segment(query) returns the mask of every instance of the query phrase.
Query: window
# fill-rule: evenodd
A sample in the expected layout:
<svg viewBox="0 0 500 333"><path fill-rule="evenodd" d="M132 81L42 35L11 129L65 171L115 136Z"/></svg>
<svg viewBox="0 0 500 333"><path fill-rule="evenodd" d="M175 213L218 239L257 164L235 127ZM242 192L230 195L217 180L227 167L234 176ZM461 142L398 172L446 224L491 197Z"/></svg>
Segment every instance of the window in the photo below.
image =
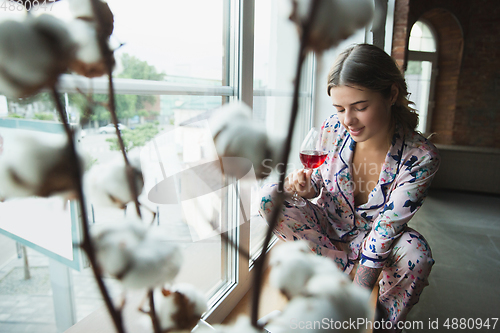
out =
<svg viewBox="0 0 500 333"><path fill-rule="evenodd" d="M413 26L410 33L408 63L405 75L411 100L416 104L416 108L419 114L419 122L417 130L425 134L429 134L430 130L430 124L434 102L433 96L434 92L435 80L437 73L437 57L436 38L429 24L422 21L417 21Z"/></svg>
<svg viewBox="0 0 500 333"><path fill-rule="evenodd" d="M288 0L271 1L205 0L168 1L146 0L139 2L128 0L107 0L115 16L115 30L112 38L117 62L114 78L119 117L124 131L135 131L150 124L159 131L155 138L139 148L146 182L145 194L164 180L189 168L202 165L214 158L203 122L214 108L230 101L240 99L253 105L254 118L262 122L270 133L285 135L291 105L294 69L298 47L298 38L294 25L287 20L290 8ZM206 320L217 322L226 316L249 288L252 262L242 257L217 234L201 233L192 223L204 219L226 230L230 239L252 254L259 253L266 225L253 209L251 223L242 223L238 193L245 189L246 184L234 184L203 196L190 198L178 203L156 203L144 198L147 206L156 213L155 223L169 232L182 247L185 257L184 265L177 280L192 283L205 292L210 299ZM72 122L81 123L80 146L92 156L92 163L105 163L120 156L119 152L111 149L114 134L101 129L109 124L109 114L98 104L107 100L107 82L105 78L88 79L72 75L62 75L59 87L65 98L65 105ZM58 123L48 93L42 93L28 100L7 100L5 116L19 118L20 122ZM74 294L75 308L69 310L79 314L73 318L61 318L56 305L55 318L45 318L50 325L64 326L81 319L101 305L100 301L80 298L89 291L81 291L79 283L89 284L91 279L84 268L81 273L71 273L66 291L78 290ZM304 68L304 78L301 90L301 119L297 122L296 131L300 133L311 121L304 121L310 111L313 60L308 59ZM104 223L125 212L102 208L88 201L88 212L91 225ZM67 15L66 2L54 4L53 13L64 19ZM85 113L87 99L93 93L95 111L92 117ZM183 179L176 183L176 189L182 191ZM0 324L8 314L1 312ZM255 187L252 192L254 199L258 193Z"/></svg>
<svg viewBox="0 0 500 333"><path fill-rule="evenodd" d="M253 117L264 125L269 135L274 136L285 136L288 130L289 114L292 105L293 85L299 45L296 28L292 22L288 20L291 8L290 1L286 0L269 1L265 0L255 0L255 7L255 25L254 72ZM299 115L295 127L295 137L301 137L303 132L309 127L312 101L312 77L313 58L311 54L306 60L303 67L303 79L301 83ZM255 256L259 253L264 238L267 225L257 212L260 202L257 185L252 191L252 215L250 231L250 245L251 255ZM297 144L295 141L289 163L289 170L303 167L298 158ZM264 181L278 180L278 175L274 173Z"/></svg>

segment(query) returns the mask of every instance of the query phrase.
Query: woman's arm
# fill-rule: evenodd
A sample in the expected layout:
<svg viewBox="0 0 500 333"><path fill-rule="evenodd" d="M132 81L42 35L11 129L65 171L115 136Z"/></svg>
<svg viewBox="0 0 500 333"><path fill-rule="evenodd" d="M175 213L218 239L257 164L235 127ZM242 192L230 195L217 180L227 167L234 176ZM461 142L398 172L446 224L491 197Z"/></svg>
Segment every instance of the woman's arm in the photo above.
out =
<svg viewBox="0 0 500 333"><path fill-rule="evenodd" d="M364 287L370 290L372 290L382 270L382 268L373 268L367 267L363 265L359 265L354 278L353 283L362 287Z"/></svg>

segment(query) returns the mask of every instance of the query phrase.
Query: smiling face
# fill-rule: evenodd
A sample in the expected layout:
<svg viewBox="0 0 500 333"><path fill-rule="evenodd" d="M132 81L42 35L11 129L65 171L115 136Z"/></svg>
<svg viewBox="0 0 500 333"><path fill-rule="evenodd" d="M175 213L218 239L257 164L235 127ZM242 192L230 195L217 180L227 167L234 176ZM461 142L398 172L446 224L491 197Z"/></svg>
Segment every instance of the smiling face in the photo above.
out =
<svg viewBox="0 0 500 333"><path fill-rule="evenodd" d="M330 93L333 104L337 111L338 117L341 123L350 133L355 142L374 147L381 147L385 148L387 139L391 140L391 106L397 97L397 89L394 88L389 98L384 98L381 93L373 91L363 87L353 86L338 86L331 89Z"/></svg>

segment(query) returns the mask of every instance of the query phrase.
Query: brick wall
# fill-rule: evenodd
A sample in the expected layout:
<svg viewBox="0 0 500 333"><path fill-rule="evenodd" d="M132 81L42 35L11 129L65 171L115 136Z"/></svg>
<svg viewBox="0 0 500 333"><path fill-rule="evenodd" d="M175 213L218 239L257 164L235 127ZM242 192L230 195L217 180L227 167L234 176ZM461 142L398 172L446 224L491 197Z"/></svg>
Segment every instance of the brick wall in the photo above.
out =
<svg viewBox="0 0 500 333"><path fill-rule="evenodd" d="M439 37L439 73L436 91L436 105L433 116L432 130L439 134L434 140L439 143L469 146L500 148L500 23L500 0L396 0L396 9L392 54L400 65L404 64L408 33L413 23L421 17L425 17L437 30ZM463 35L463 45L460 40L460 35Z"/></svg>
<svg viewBox="0 0 500 333"><path fill-rule="evenodd" d="M454 139L457 145L465 145L500 148L500 42L500 1L496 0L475 2L471 8L470 25L465 38L463 62L459 79L459 93L457 97L457 108L455 119Z"/></svg>
<svg viewBox="0 0 500 333"><path fill-rule="evenodd" d="M395 5L394 25L393 34L392 51L391 55L396 61L400 68L403 72L406 67L406 55L409 32L408 27L409 5L410 0L396 0Z"/></svg>
<svg viewBox="0 0 500 333"><path fill-rule="evenodd" d="M461 29L455 18L448 10L437 8L426 12L421 16L435 28L437 34L438 44L438 75L436 79L435 95L434 99L435 105L432 115L431 132L437 133L432 139L435 143L448 144L454 144L454 133L457 99L458 85L463 49L463 39Z"/></svg>

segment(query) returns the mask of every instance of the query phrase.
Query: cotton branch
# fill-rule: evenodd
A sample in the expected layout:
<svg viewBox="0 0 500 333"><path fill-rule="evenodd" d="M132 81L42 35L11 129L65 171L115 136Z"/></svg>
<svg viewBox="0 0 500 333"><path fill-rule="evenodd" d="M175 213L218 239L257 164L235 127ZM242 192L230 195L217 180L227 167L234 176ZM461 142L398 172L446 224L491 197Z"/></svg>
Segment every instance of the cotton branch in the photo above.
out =
<svg viewBox="0 0 500 333"><path fill-rule="evenodd" d="M149 314L150 315L154 331L155 332L161 332L161 328L160 323L156 314L157 313L155 308L154 297L154 291L155 290L151 289L148 291L149 303L150 307Z"/></svg>
<svg viewBox="0 0 500 333"><path fill-rule="evenodd" d="M254 268L252 301L251 314L251 322L254 327L259 328L259 325L257 324L260 295L262 287L262 279L267 249L271 239L273 231L277 224L282 205L283 205L285 196L284 191L284 182L286 175L286 167L290 153L294 128L298 112L299 100L299 92L302 68L305 59L308 43L309 33L309 28L313 21L319 2L318 0L312 0L308 21L304 26L300 41L300 45L294 83L294 92L288 133L283 150L282 162L278 164L278 168L284 170L278 170L280 177L278 183L278 188L276 200L268 222L269 226L263 245L260 256L256 260Z"/></svg>
<svg viewBox="0 0 500 333"><path fill-rule="evenodd" d="M92 269L100 291L104 299L107 308L111 316L118 333L125 333L121 312L115 309L113 305L112 300L106 288L101 276L101 271L99 266L96 261L95 252L91 239L88 224L88 217L86 209L86 205L83 193L82 174L76 151L75 142L73 137L73 133L68 122L67 115L61 103L57 90L54 86L52 89L52 93L56 108L63 124L65 132L67 136L73 163L72 170L74 170L74 175L75 179L77 196L80 204L81 214L81 220L83 232L83 240L81 245L87 256L91 264Z"/></svg>
<svg viewBox="0 0 500 333"><path fill-rule="evenodd" d="M113 53L108 44L109 31L107 31L102 22L106 19L103 14L99 9L99 0L91 0L97 24L97 35L100 49L105 65L108 78L108 91L109 101L108 103L112 121L115 127L118 143L124 159L128 179L128 183L134 200L137 215L141 218L140 204L138 200L138 192L135 181L133 170L128 159L121 133L118 127L118 118L117 118L112 70L114 65L114 60Z"/></svg>

